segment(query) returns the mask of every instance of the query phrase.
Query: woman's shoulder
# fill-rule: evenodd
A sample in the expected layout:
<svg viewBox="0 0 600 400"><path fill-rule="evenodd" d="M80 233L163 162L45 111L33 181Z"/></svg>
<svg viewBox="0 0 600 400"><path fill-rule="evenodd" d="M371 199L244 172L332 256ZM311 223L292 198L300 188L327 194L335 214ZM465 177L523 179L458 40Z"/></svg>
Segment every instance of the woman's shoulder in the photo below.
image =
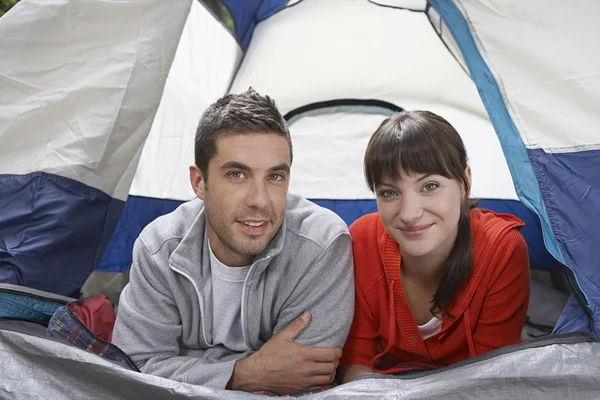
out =
<svg viewBox="0 0 600 400"><path fill-rule="evenodd" d="M519 231L525 225L523 221L513 215L496 213L490 210L476 208L470 211L470 217L472 236L476 244L480 244L492 245L501 243L507 241L513 241L523 237Z"/></svg>
<svg viewBox="0 0 600 400"><path fill-rule="evenodd" d="M473 240L473 248L474 264L480 264L497 271L488 271L493 273L497 273L506 268L516 268L520 269L529 267L527 244L519 230L525 225L519 218L512 215L495 213L489 210L481 209L475 209L471 211L471 224Z"/></svg>
<svg viewBox="0 0 600 400"><path fill-rule="evenodd" d="M375 213L366 214L362 216L352 223L349 228L351 236L354 238L359 238L364 239L368 237L376 238L379 228L383 226L378 212L373 212Z"/></svg>

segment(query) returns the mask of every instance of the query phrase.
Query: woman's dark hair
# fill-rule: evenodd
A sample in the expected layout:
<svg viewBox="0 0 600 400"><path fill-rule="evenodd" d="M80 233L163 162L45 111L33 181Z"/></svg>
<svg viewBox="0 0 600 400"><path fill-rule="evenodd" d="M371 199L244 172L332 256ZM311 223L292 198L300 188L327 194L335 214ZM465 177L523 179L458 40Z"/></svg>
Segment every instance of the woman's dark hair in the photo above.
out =
<svg viewBox="0 0 600 400"><path fill-rule="evenodd" d="M384 120L369 141L364 160L365 177L370 190L374 192L376 186L380 185L384 179L399 180L402 174L435 174L459 181L464 187L466 198L462 203L456 240L449 256L445 262L439 286L433 297L433 303L430 311L434 313L441 312L449 316L449 308L457 293L470 277L472 270L473 245L469 219L470 209L476 206L476 202L468 200L470 189L470 184L466 174L467 158L465 146L460 136L453 126L443 118L431 112L425 111L404 111Z"/></svg>

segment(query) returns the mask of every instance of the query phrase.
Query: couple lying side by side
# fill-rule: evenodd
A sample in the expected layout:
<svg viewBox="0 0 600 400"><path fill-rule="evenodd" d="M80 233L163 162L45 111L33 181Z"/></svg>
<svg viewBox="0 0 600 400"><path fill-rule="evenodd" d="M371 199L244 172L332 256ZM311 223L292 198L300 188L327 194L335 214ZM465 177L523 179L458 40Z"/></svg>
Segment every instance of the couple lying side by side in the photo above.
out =
<svg viewBox="0 0 600 400"><path fill-rule="evenodd" d="M530 275L527 247L519 231L523 223L514 217L476 208L469 198L471 174L464 145L457 131L443 118L427 111L402 112L386 119L372 136L364 157L365 179L376 197L378 212L361 217L348 228L336 214L288 191L292 161L292 142L286 123L271 99L250 89L242 94L224 96L204 111L195 137L195 164L189 168L191 186L197 198L146 226L134 245L130 282L122 292L112 341L133 359L142 372L192 384L250 392L267 391L279 394L292 394L318 390L336 381L342 384L365 374L401 372L408 369L443 366L508 345L519 343L529 300Z"/></svg>

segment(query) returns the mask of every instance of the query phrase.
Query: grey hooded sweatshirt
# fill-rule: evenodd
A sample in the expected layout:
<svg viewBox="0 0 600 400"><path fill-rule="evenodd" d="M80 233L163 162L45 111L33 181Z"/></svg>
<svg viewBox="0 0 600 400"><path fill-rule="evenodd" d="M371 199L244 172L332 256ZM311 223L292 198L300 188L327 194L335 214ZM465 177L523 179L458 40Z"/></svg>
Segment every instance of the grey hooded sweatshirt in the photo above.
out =
<svg viewBox="0 0 600 400"><path fill-rule="evenodd" d="M351 239L346 225L336 214L301 197L289 194L284 221L281 228L266 249L254 259L244 284L241 313L244 340L250 350L243 353L234 352L220 345L212 346L212 311L210 263L203 202L197 199L183 204L170 214L158 218L144 229L134 245L130 281L121 294L117 318L113 333L113 343L129 355L142 372L188 383L224 389L231 377L236 361L255 352L276 333L284 328L304 311L311 311L311 324L297 337L296 342L308 345L334 347L343 346L352 323L354 304L353 261Z"/></svg>

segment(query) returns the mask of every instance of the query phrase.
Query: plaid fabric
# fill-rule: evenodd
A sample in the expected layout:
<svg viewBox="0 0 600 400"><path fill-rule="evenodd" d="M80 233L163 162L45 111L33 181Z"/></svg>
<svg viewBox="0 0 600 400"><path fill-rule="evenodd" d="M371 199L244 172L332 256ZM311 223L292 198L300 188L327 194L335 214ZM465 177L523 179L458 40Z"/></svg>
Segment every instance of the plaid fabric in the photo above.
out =
<svg viewBox="0 0 600 400"><path fill-rule="evenodd" d="M254 392L254 394L261 395L271 396L276 397L295 397L293 398L301 397L307 395L318 393L335 387L338 386L335 382L334 383L324 386L319 389L314 391L297 394L292 395L290 394L279 395L275 393L267 391L260 391Z"/></svg>
<svg viewBox="0 0 600 400"><path fill-rule="evenodd" d="M103 358L120 365L128 369L139 372L137 368L127 355L114 345L96 337L72 312L68 305L58 308L52 317L46 331L46 335L65 341L77 347L98 355Z"/></svg>

